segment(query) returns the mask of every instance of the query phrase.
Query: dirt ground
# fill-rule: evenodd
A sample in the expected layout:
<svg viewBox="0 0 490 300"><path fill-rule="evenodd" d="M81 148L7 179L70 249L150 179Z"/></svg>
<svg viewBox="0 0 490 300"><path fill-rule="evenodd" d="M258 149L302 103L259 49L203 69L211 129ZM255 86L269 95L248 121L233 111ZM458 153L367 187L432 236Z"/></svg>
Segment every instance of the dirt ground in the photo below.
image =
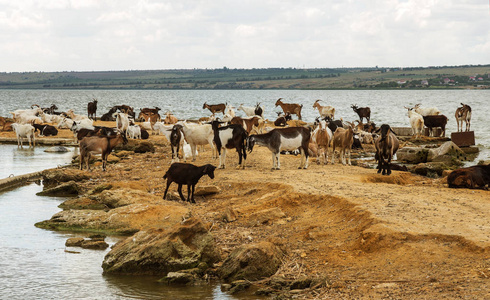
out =
<svg viewBox="0 0 490 300"><path fill-rule="evenodd" d="M338 164L318 165L311 158L309 169L298 170L300 156L281 155L281 170L271 171L272 162L270 150L256 146L248 156L245 170L235 169L239 158L235 151L227 151L227 169L216 170L214 180L204 176L197 186L216 185L222 190L216 195L196 198L197 204L181 203L210 225L210 229L224 253L230 252L238 245L267 240L282 246L287 254L282 267L276 275L290 280L305 276L322 279L323 284L315 288L304 290L295 295L301 298L330 299L344 298L349 299L452 299L457 298L490 300L490 192L481 190L449 189L444 178L431 179L396 170L391 176L381 176L373 169ZM151 135L150 140L157 145L155 153L133 154L108 167L108 172L102 173L99 165L90 171L94 179L90 184L109 182L163 196L165 181L162 177L170 164L170 149L164 137ZM200 165L208 163L218 165L218 161L211 158L211 150L207 145L193 164ZM236 215L236 221L226 222L230 215ZM60 136L71 137L71 132L63 131ZM169 190L176 193L177 187L174 183Z"/></svg>

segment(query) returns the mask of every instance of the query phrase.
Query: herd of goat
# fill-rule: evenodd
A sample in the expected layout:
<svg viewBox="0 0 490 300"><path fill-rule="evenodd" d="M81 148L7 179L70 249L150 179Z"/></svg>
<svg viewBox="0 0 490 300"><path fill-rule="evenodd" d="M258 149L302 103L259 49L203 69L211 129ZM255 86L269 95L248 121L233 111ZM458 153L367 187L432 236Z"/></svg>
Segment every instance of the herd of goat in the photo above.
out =
<svg viewBox="0 0 490 300"><path fill-rule="evenodd" d="M71 109L65 112L56 112L56 104L46 109L34 104L30 109L21 109L11 112L14 122L9 124L5 119L0 117L0 126L5 130L9 125L16 132L18 144L22 148L22 139L26 138L35 146L35 132L39 131L40 136L56 135L59 128L68 128L73 131L75 140L80 144L80 170L84 164L89 168L89 159L92 154L101 154L103 163L102 168L106 169L107 156L118 143L127 143L127 138L145 139L149 137L149 130L154 134L164 134L171 145L172 153L172 163L179 162L179 157L196 159L197 147L201 145L210 145L213 158L219 158L218 168L225 168L227 150L234 149L238 152L240 168L244 168L247 152L251 153L255 144L266 147L272 152L272 169L280 169L280 153L286 151L299 151L301 157L299 168L304 169L308 168L308 157L315 156L318 163L327 164L329 147L332 147L330 163L334 164L336 151L342 164L351 164L350 153L351 149L362 142L374 144L376 151L375 158L378 163L378 172L388 176L391 172L391 161L399 146L398 138L387 123L377 127L371 120L371 111L369 107L350 106L360 116L356 124L335 119L335 108L331 106L322 106L319 99L313 103L313 108L318 110L319 116L312 125L301 120L302 104L284 103L282 97L276 101L275 106L281 106L282 112L275 121L269 123L263 116L264 109L259 102L255 107L247 107L242 104L236 109L244 112L248 117L240 117L235 115L234 107L228 104L204 104L202 108L210 111L212 115L196 121L179 121L171 112L166 112L163 119L160 113L160 108L142 108L137 118L133 107L125 105L115 106L99 118L103 121L116 121L116 127L93 126L97 110L97 100L90 101L87 106L87 115L78 115ZM413 107L406 107L413 135L420 136L425 125L434 136L433 128L441 128L441 135L444 135L447 118L435 108L423 108L418 104ZM470 131L471 107L462 103L455 113L459 131L464 129L462 122L466 121L466 131ZM179 184L179 194L182 184L195 185L178 179L180 168L173 167L166 176ZM292 120L292 115L296 115L298 120ZM223 114L219 119L215 116L219 113Z"/></svg>

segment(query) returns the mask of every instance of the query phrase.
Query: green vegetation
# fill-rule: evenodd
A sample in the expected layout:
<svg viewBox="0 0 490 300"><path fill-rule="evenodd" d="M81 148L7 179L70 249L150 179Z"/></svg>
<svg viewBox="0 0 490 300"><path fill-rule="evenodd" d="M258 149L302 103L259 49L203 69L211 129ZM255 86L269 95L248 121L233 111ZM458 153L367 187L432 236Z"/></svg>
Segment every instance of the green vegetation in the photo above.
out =
<svg viewBox="0 0 490 300"><path fill-rule="evenodd" d="M308 69L286 68L248 69L230 69L226 67L219 69L202 69L118 71L70 72L26 72L0 73L0 89L7 89L371 89L446 88L488 88L490 84L490 65L467 66L414 68L320 68Z"/></svg>

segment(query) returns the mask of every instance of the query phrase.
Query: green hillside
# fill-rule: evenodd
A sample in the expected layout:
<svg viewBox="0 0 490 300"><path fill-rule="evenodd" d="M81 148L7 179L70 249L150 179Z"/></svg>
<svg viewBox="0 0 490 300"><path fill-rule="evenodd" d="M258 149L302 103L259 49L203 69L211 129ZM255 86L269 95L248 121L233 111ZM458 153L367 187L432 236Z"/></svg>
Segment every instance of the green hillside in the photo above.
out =
<svg viewBox="0 0 490 300"><path fill-rule="evenodd" d="M247 69L231 69L226 67L219 69L146 70L75 72L24 72L0 73L0 88L5 89L359 89L426 88L488 88L490 84L490 65L479 65L477 66L468 66L413 68L321 68L307 69L285 68Z"/></svg>

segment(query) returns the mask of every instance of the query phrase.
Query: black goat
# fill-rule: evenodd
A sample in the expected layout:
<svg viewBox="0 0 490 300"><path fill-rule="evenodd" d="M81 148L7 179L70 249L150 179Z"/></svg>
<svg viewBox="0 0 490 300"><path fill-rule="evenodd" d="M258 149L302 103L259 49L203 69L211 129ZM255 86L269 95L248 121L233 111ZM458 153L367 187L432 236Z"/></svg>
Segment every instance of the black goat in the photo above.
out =
<svg viewBox="0 0 490 300"><path fill-rule="evenodd" d="M260 103L257 103L256 108L255 106L254 114L258 116L263 117L263 110L261 106L260 107Z"/></svg>
<svg viewBox="0 0 490 300"><path fill-rule="evenodd" d="M58 109L58 107L54 104L53 104L48 108L42 108L43 112L49 114L53 115L57 113L54 111ZM60 114L59 112L58 114Z"/></svg>
<svg viewBox="0 0 490 300"><path fill-rule="evenodd" d="M444 137L445 135L445 130L448 119L445 115L430 115L428 116L423 116L424 121L424 125L429 129L429 136L434 136L434 128L436 128L440 127L441 129L441 136Z"/></svg>
<svg viewBox="0 0 490 300"><path fill-rule="evenodd" d="M285 113L287 114L282 115L282 113L278 113L278 118L274 121L274 125L276 126L283 127L287 125L287 121L292 120L292 117L290 113Z"/></svg>
<svg viewBox="0 0 490 300"><path fill-rule="evenodd" d="M33 124L32 125L35 129L35 131L39 130L39 136L55 136L58 134L58 130L53 126L49 125L45 125Z"/></svg>
<svg viewBox="0 0 490 300"><path fill-rule="evenodd" d="M162 178L167 179L167 183L163 198L165 200L167 193L168 189L171 183L174 182L178 184L178 192L180 197L182 201L186 201L182 193L182 185L187 185L188 194L187 201L190 202L195 203L194 194L195 186L202 176L207 175L212 179L214 179L214 171L216 167L210 164L207 164L199 167L192 164L182 163L173 163Z"/></svg>
<svg viewBox="0 0 490 300"><path fill-rule="evenodd" d="M183 126L179 124L177 124L172 127L170 135L170 141L172 153L172 159L171 163L180 161L179 160L179 155L180 145L183 138L184 138L183 133Z"/></svg>
<svg viewBox="0 0 490 300"><path fill-rule="evenodd" d="M213 140L219 155L220 159L220 163L218 168L225 168L226 154L227 149L231 149L235 148L238 154L239 158L239 167L243 168L245 167L244 162L247 156L246 151L246 145L248 136L248 132L244 129L242 125L237 124L233 124L223 127L219 127L220 121L214 121L211 123L214 134Z"/></svg>

